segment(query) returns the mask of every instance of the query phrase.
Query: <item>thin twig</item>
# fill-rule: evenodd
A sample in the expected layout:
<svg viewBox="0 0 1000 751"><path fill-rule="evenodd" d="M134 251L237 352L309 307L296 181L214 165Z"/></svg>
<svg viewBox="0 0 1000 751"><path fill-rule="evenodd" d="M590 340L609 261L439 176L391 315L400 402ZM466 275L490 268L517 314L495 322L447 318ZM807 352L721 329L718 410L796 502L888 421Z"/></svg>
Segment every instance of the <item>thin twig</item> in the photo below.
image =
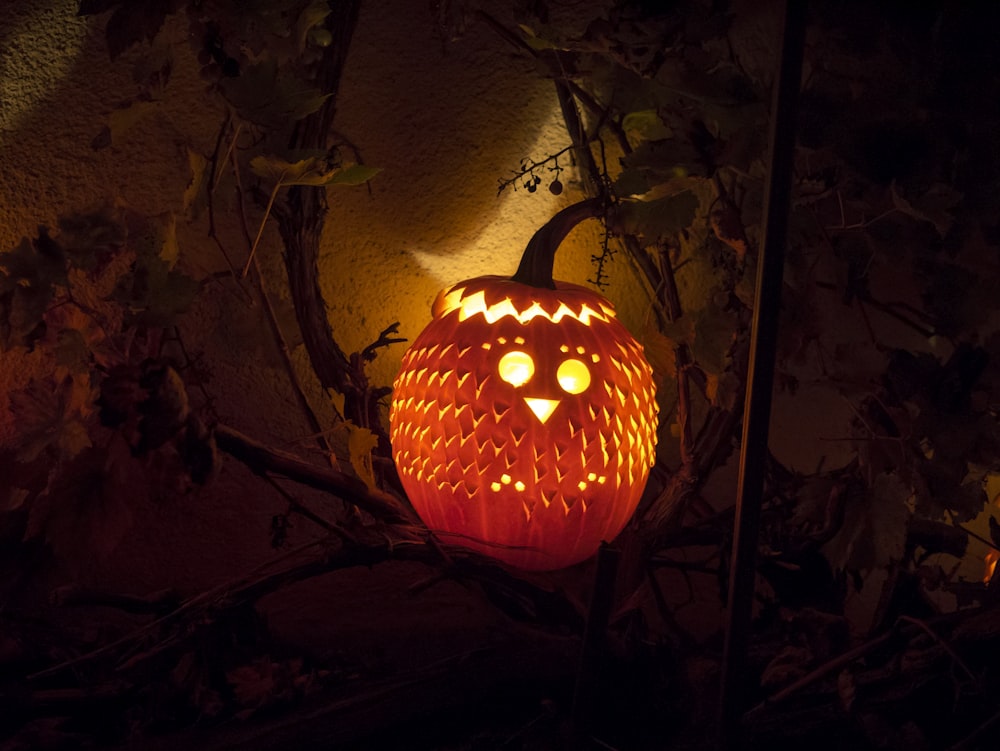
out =
<svg viewBox="0 0 1000 751"><path fill-rule="evenodd" d="M304 390L292 360L290 348L283 334L267 289L264 275L252 251L253 245L249 235L245 203L245 194L238 162L234 153L230 159L237 191L237 209L244 238L247 243L254 270L253 280L262 303L266 318L278 349L296 400L306 419L320 449L326 456L332 466L336 466L336 460L321 424Z"/></svg>
<svg viewBox="0 0 1000 751"><path fill-rule="evenodd" d="M216 229L214 195L217 177L220 163L219 154L225 134L228 130L231 122L231 115L227 110L227 114L219 130L210 160L209 188L207 190L207 206L209 221L209 227L208 234L218 248L228 267L232 278L251 305L253 301L249 292L243 286L236 268L224 245L219 237ZM229 143L235 143L235 134ZM231 153L227 149L227 154Z"/></svg>
<svg viewBox="0 0 1000 751"><path fill-rule="evenodd" d="M319 467L308 463L291 454L268 447L237 431L224 425L216 425L215 435L219 448L246 464L254 471L260 473L264 472L282 475L307 486L333 493L344 500L357 506L384 523L423 527L415 515L399 501L389 494L370 488L360 479L331 468Z"/></svg>
<svg viewBox="0 0 1000 751"><path fill-rule="evenodd" d="M328 532L339 537L345 542L354 542L353 537L338 525L322 517L311 510L286 490L271 476L265 474L265 480L285 499L291 511L313 522Z"/></svg>
<svg viewBox="0 0 1000 751"><path fill-rule="evenodd" d="M977 677L968 665L947 641L931 628L928 624L921 620L910 616L903 615L899 617L899 621L912 624L927 634L943 648L957 665L959 666L971 681L976 681Z"/></svg>
<svg viewBox="0 0 1000 751"><path fill-rule="evenodd" d="M107 644L88 652L26 676L27 682L37 682L72 668L76 668L90 663L97 659L109 655L119 648L130 644L144 637L151 636L186 612L201 603L209 601L232 587L232 583L228 582L198 595L188 600L172 611ZM286 560L307 550L321 545L323 541L312 541L268 561L252 570L247 576L252 576L279 562Z"/></svg>
<svg viewBox="0 0 1000 751"><path fill-rule="evenodd" d="M960 741L949 748L948 751L972 751L983 748L985 746L974 745L977 741L996 726L1000 724L1000 712L997 712L977 727L967 736Z"/></svg>

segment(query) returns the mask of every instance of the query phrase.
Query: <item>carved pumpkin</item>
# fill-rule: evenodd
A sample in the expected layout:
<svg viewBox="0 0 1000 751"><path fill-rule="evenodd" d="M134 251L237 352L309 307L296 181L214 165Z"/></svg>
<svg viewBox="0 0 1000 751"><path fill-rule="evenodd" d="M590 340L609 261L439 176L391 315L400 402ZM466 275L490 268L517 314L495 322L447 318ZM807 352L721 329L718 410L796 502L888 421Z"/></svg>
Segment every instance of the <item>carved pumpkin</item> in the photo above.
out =
<svg viewBox="0 0 1000 751"><path fill-rule="evenodd" d="M637 506L654 458L657 412L652 374L641 347L616 318L612 304L595 291L573 284L551 281L551 268L556 246L575 223L596 213L598 204L586 201L560 213L530 243L515 277L486 276L462 282L440 293L433 307L433 319L405 354L394 388L390 412L390 436L400 479L418 515L430 529L447 539L526 569L556 569L584 560L620 532Z"/></svg>

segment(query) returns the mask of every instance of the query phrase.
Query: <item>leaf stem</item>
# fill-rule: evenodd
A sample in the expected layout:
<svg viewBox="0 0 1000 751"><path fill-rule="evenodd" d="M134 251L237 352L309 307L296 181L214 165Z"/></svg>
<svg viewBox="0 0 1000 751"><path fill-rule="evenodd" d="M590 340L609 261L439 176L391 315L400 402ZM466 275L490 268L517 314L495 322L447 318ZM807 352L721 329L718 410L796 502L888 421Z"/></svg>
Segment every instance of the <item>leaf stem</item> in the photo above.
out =
<svg viewBox="0 0 1000 751"><path fill-rule="evenodd" d="M270 195L255 238L250 249L249 255L241 274L241 278L245 278L253 261L256 251L266 223L279 190L283 185L283 179L285 175L285 170L283 170Z"/></svg>

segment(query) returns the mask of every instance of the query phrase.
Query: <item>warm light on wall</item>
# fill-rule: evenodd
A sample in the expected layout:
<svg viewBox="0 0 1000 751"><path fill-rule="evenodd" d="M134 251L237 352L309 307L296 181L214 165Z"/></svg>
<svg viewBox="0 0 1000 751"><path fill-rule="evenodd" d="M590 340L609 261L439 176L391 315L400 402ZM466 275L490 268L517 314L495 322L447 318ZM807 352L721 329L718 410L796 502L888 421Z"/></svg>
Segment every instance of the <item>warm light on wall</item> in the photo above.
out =
<svg viewBox="0 0 1000 751"><path fill-rule="evenodd" d="M520 248L509 243L511 237L526 237L538 226L565 204L566 195L558 196L547 190L538 190L532 193L508 187L487 208L491 213L490 221L473 230L456 246L452 237L443 245L439 237L423 245L410 234L405 241L406 250L423 272L436 282L432 293L457 280L477 276L486 262L498 269L508 263L512 266L516 264ZM522 142L515 153L509 149L503 153L508 162L494 161L484 177L476 176L476 184L490 185L516 167L519 156L530 155L540 159L565 147L568 139L561 108L555 97L551 96L544 108L533 109L528 128L535 133L534 139ZM589 254L582 256L581 279L589 273ZM444 215L453 210L446 202L438 213Z"/></svg>
<svg viewBox="0 0 1000 751"><path fill-rule="evenodd" d="M441 293L433 306L434 317L405 355L395 384L389 420L393 452L404 488L421 519L448 542L465 545L525 569L557 569L583 560L620 532L636 508L654 459L657 412L652 373L640 346L617 319L612 305L598 293L575 284L555 282L552 290L493 275L465 281Z"/></svg>

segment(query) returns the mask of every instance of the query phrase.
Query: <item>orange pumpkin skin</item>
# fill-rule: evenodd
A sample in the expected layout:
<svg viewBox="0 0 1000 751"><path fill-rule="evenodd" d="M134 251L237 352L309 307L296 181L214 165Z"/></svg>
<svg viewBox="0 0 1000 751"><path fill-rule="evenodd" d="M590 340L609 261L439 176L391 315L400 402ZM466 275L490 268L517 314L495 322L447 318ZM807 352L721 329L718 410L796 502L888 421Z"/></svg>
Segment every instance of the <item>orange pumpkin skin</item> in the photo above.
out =
<svg viewBox="0 0 1000 751"><path fill-rule="evenodd" d="M467 280L440 293L433 306L434 317L403 357L390 408L390 438L401 481L420 519L447 542L463 545L524 569L557 569L582 561L621 531L636 508L654 460L657 408L651 370L639 345L617 319L611 303L597 293L577 285L555 281L555 289L538 288L496 275Z"/></svg>

